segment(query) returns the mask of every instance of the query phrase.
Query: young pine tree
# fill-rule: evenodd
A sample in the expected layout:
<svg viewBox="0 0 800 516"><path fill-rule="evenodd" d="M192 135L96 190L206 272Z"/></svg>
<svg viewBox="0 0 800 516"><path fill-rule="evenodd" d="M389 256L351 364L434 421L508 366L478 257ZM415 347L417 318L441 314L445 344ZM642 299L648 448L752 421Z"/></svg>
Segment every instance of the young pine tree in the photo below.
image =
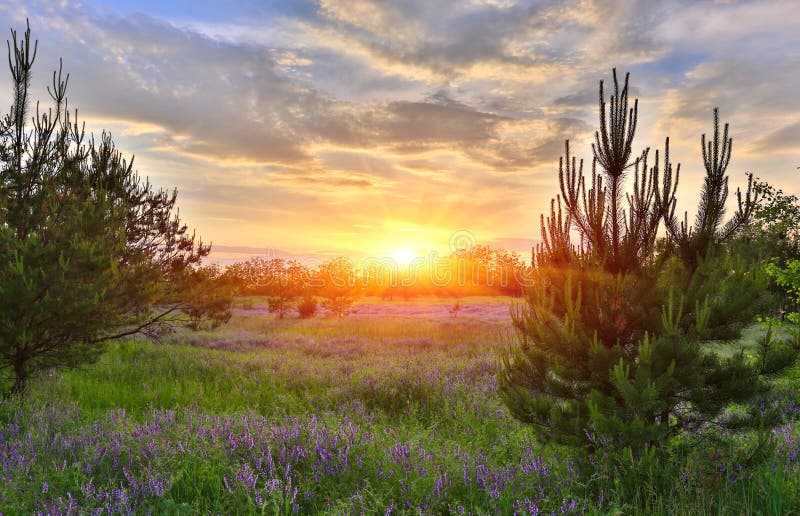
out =
<svg viewBox="0 0 800 516"><path fill-rule="evenodd" d="M188 285L197 285L197 276L190 274L209 251L181 222L175 209L176 193L157 190L137 175L115 147L109 135L105 134L98 140L87 136L67 107L66 93L68 78L55 71L49 92L55 105L49 111L31 110L29 91L37 45L31 43L29 28L19 41L14 30L8 47L14 99L9 114L0 121L0 391L22 392L32 374L47 367L77 365L91 360L101 353L105 342L139 333L150 334L162 326L187 321L184 310L193 306ZM223 319L227 304L223 302L197 309L194 319L215 311Z"/></svg>
<svg viewBox="0 0 800 516"><path fill-rule="evenodd" d="M764 387L757 365L748 363L741 353L724 360L703 346L715 308L729 318L742 307L738 298L731 302L733 291L752 299L760 295L762 277L742 267L736 270L724 244L750 217L753 200L749 190L730 222L722 224L728 185L725 170L731 153L726 128L721 149L715 110L715 136L708 149L702 137L707 176L695 229L675 222L676 191L680 167L671 163L667 138L662 158L657 150L651 166L649 149L634 155L632 147L637 124L638 102L629 107L627 75L621 88L614 71L614 91L607 102L601 80L599 98L600 129L596 132L590 176L585 173L583 161L570 156L569 141L559 167L560 196L551 202L550 217L542 217L542 243L535 254L534 285L526 291L526 302L511 312L519 341L503 354L499 379L502 398L516 417L535 426L540 436L571 444L595 446L599 443L641 449L681 430L711 421L728 403L747 400ZM669 238L657 243L661 223L666 226ZM633 179L630 191L625 189L627 179ZM571 242L574 233L580 242Z"/></svg>

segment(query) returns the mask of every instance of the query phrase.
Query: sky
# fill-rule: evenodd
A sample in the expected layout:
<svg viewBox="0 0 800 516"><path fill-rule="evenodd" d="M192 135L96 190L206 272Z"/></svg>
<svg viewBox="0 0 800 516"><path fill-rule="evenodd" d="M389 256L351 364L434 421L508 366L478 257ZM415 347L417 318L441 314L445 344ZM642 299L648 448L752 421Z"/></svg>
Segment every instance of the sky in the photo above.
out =
<svg viewBox="0 0 800 516"><path fill-rule="evenodd" d="M669 135L672 161L682 163L677 208L693 214L704 172L700 151L700 134L711 131L712 109L718 105L734 139L730 173L732 190L743 185L748 171L791 193L800 195L800 1L559 0L328 0L134 1L4 0L0 5L0 28L23 30L27 17L40 46L33 77L38 99L47 100L44 87L60 57L70 75L68 98L92 132L110 131L120 149L135 157L136 169L158 186L178 188L181 217L213 246L217 259L272 253L295 255L391 256L440 252L469 241L525 251L539 238L539 216L558 192L558 160L570 138L573 154L591 161L590 144L597 126L597 82L611 82L611 69L631 74L631 91L639 100L639 128L633 150L662 148ZM0 103L10 105L10 80L0 91Z"/></svg>

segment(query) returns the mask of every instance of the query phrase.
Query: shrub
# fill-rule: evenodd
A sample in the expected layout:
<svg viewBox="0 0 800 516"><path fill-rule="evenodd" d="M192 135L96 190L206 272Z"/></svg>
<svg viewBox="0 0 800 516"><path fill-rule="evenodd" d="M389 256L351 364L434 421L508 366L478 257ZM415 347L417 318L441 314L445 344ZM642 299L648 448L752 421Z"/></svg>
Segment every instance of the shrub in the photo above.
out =
<svg viewBox="0 0 800 516"><path fill-rule="evenodd" d="M298 313L301 318L309 318L313 317L316 313L318 308L318 303L316 299L312 296L305 296L297 306Z"/></svg>

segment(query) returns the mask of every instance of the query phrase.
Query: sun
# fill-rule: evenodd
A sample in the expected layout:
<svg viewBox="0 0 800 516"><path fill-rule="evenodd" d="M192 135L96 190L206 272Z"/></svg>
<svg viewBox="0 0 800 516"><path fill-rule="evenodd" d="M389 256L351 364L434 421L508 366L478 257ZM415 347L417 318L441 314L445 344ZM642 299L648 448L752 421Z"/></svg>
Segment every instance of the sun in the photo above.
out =
<svg viewBox="0 0 800 516"><path fill-rule="evenodd" d="M411 263L417 256L412 249L404 248L394 250L391 254L391 258L400 265L407 265Z"/></svg>

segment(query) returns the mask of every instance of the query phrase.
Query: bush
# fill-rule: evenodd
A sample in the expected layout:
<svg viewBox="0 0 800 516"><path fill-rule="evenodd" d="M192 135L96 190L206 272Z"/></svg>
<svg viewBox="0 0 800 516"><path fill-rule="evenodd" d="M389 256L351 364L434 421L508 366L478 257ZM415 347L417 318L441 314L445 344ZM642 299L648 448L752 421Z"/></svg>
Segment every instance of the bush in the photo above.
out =
<svg viewBox="0 0 800 516"><path fill-rule="evenodd" d="M310 318L314 316L317 312L318 307L318 303L316 299L312 296L305 296L298 305L297 308L300 318Z"/></svg>

